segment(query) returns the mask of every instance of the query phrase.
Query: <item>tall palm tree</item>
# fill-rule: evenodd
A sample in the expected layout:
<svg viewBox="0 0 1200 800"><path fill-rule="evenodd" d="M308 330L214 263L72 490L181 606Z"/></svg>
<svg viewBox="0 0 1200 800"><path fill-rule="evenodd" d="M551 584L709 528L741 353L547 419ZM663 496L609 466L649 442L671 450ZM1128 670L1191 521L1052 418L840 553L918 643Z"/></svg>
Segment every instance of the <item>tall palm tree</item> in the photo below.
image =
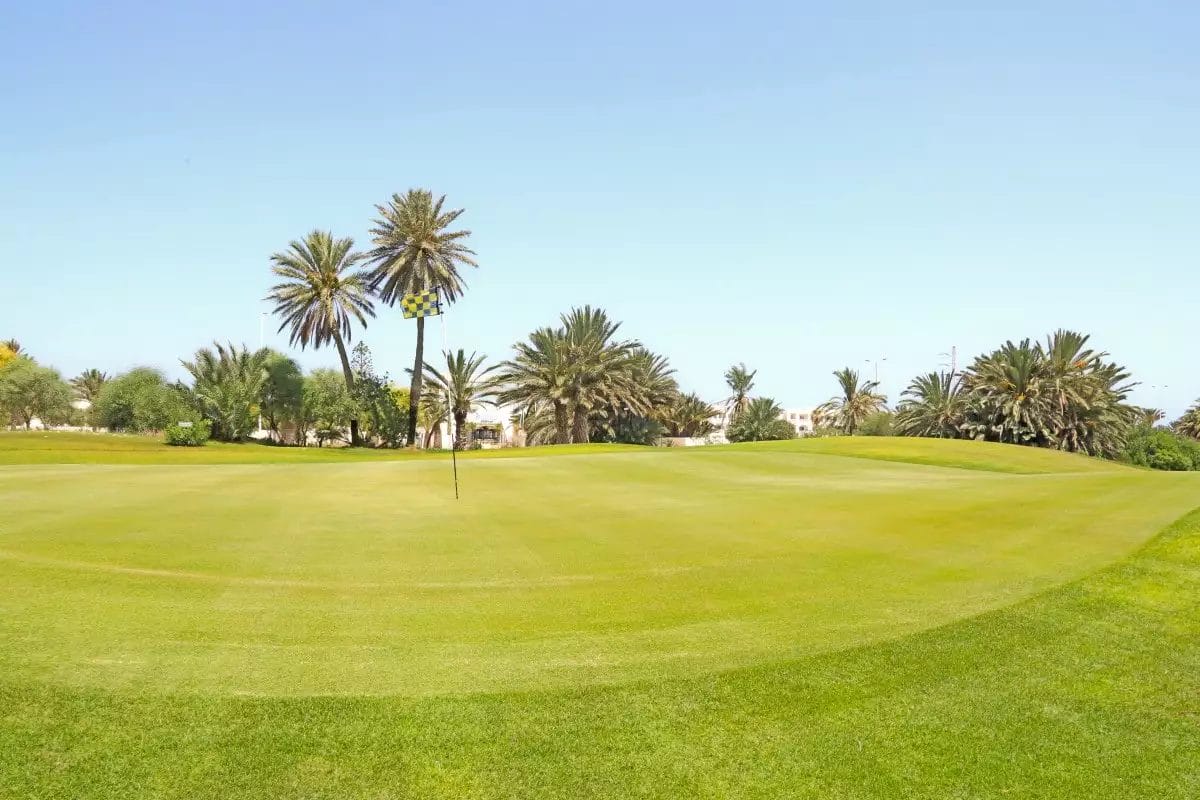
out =
<svg viewBox="0 0 1200 800"><path fill-rule="evenodd" d="M833 373L839 384L841 394L833 397L819 407L821 414L832 417L834 424L848 435L853 435L858 427L871 414L885 407L887 398L876 391L879 383L875 381L861 380L857 371L846 367Z"/></svg>
<svg viewBox="0 0 1200 800"><path fill-rule="evenodd" d="M506 387L498 394L500 403L519 405L523 410L526 428L533 440L552 439L557 445L570 442L570 365L566 340L563 331L546 327L536 330L529 335L528 340L514 344L515 356L502 364L499 378Z"/></svg>
<svg viewBox="0 0 1200 800"><path fill-rule="evenodd" d="M494 405L497 388L497 380L494 373L498 365L483 368L485 357L474 352L468 357L461 348L455 353L445 352L445 372L441 371L426 362L425 369L429 372L427 394L431 399L444 398L455 424L453 449L461 450L465 448L465 425L467 417L473 408L482 405Z"/></svg>
<svg viewBox="0 0 1200 800"><path fill-rule="evenodd" d="M346 346L352 337L352 319L366 327L367 317L376 315L369 295L367 273L354 267L365 257L354 251L352 238L334 239L329 232L314 230L303 240L290 242L287 250L271 256L272 272L283 280L272 288L267 298L275 303L274 312L283 318L278 330L290 328L290 344L318 348L332 341L336 346L348 391L353 391L354 379ZM350 420L352 445L361 445L358 420L356 416Z"/></svg>
<svg viewBox="0 0 1200 800"><path fill-rule="evenodd" d="M376 206L379 216L371 231L375 247L369 255L372 266L370 286L386 304L393 305L406 295L433 289L438 290L441 301L449 305L461 296L467 286L459 271L462 266L478 267L473 251L464 244L471 232L467 230L449 230L464 210L443 210L444 196L435 199L429 190L411 189L404 195L394 194L389 203ZM415 442L423 375L425 318L418 316L416 344L410 391L408 442Z"/></svg>
<svg viewBox="0 0 1200 800"><path fill-rule="evenodd" d="M70 381L71 385L79 399L84 400L93 405L99 395L101 389L108 379L107 374L95 368L84 371Z"/></svg>
<svg viewBox="0 0 1200 800"><path fill-rule="evenodd" d="M960 376L945 372L932 372L916 377L902 395L904 399L900 402L895 419L897 431L903 435L938 438L958 438L961 434L967 408L967 399L963 390Z"/></svg>
<svg viewBox="0 0 1200 800"><path fill-rule="evenodd" d="M730 422L747 407L750 401L750 392L752 391L757 370L749 371L743 362L730 367L726 372L724 377L731 394L726 403L727 421Z"/></svg>

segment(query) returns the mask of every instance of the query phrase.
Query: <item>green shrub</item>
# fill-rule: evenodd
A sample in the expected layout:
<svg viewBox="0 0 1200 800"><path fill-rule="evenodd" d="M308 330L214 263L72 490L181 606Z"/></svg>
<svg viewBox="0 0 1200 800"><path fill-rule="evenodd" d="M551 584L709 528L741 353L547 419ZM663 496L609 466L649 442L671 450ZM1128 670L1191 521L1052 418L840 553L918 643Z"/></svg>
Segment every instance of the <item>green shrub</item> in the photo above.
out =
<svg viewBox="0 0 1200 800"><path fill-rule="evenodd" d="M156 370L148 368L135 368L127 373L107 382L101 390L94 408L94 417L100 425L113 431L142 432L164 430L167 425L182 419L190 419L194 416L189 407L185 395L177 388L167 384L162 374Z"/></svg>
<svg viewBox="0 0 1200 800"><path fill-rule="evenodd" d="M164 431L164 439L166 444L174 446L187 446L191 447L202 446L207 442L211 434L211 422L205 418L200 420L187 420L168 424ZM182 424L190 421L191 425Z"/></svg>
<svg viewBox="0 0 1200 800"><path fill-rule="evenodd" d="M865 418L856 431L857 435L868 436L894 436L894 415L887 411L876 411Z"/></svg>
<svg viewBox="0 0 1200 800"><path fill-rule="evenodd" d="M1184 437L1164 428L1151 428L1147 426L1140 426L1131 434L1125 453L1125 459L1133 464L1159 470L1178 471L1200 470L1200 442Z"/></svg>
<svg viewBox="0 0 1200 800"><path fill-rule="evenodd" d="M0 427L12 420L28 428L36 417L45 425L52 425L67 421L71 412L71 389L56 370L41 366L31 359L17 356L0 369Z"/></svg>

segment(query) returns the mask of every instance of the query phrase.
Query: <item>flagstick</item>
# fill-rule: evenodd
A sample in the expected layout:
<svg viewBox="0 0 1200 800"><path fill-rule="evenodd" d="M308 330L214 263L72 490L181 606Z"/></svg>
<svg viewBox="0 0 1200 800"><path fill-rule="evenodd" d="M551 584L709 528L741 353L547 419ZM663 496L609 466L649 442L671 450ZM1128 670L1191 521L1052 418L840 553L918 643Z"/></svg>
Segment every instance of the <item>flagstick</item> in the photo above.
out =
<svg viewBox="0 0 1200 800"><path fill-rule="evenodd" d="M447 386L446 396L447 398L447 410L450 417L448 421L448 425L451 429L452 460L454 480L455 496L457 501L459 498L459 494L457 470L456 455L457 431L451 426L450 421L453 420L453 411L449 386ZM440 313L443 344L443 352L449 363L449 353L447 341L445 318L444 310Z"/></svg>

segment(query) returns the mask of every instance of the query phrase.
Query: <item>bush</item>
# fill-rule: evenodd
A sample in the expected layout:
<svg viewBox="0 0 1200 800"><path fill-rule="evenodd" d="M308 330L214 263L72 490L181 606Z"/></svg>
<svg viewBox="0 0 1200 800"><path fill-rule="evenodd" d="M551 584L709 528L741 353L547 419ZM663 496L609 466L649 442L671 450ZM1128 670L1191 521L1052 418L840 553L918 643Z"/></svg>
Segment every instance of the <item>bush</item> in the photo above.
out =
<svg viewBox="0 0 1200 800"><path fill-rule="evenodd" d="M344 440L351 419L357 414L359 409L356 400L347 389L343 375L331 369L315 369L305 378L302 391L305 428L314 432L318 440L318 447L326 442Z"/></svg>
<svg viewBox="0 0 1200 800"><path fill-rule="evenodd" d="M137 368L106 383L101 390L94 409L96 419L102 426L114 431L143 432L164 430L170 423L194 417L183 394L176 388L167 384L161 373L156 370L147 368Z"/></svg>
<svg viewBox="0 0 1200 800"><path fill-rule="evenodd" d="M867 416L855 432L859 435L866 436L894 436L894 415L887 411L877 411Z"/></svg>
<svg viewBox="0 0 1200 800"><path fill-rule="evenodd" d="M1164 428L1151 428L1147 426L1139 426L1131 435L1125 453L1125 459L1133 464L1159 470L1176 471L1200 470L1200 442L1184 437Z"/></svg>
<svg viewBox="0 0 1200 800"><path fill-rule="evenodd" d="M203 446L211 436L211 421L204 419L199 420L188 420L168 424L164 431L164 439L166 444L174 446L187 446L192 447ZM190 421L191 425L182 424Z"/></svg>
<svg viewBox="0 0 1200 800"><path fill-rule="evenodd" d="M48 426L68 421L71 411L71 390L56 370L38 365L33 359L17 356L0 369L0 425L7 423L10 417L28 429L35 418Z"/></svg>

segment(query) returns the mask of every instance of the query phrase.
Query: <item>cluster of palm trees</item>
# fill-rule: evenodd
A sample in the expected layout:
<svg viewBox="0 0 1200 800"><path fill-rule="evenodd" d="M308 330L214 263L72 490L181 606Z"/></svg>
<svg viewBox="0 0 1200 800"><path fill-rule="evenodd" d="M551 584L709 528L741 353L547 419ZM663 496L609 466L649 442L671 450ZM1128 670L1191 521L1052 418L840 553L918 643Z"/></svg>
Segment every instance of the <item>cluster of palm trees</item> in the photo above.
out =
<svg viewBox="0 0 1200 800"><path fill-rule="evenodd" d="M489 367L480 354L444 353L445 366L427 363L424 350L425 318L416 319L416 342L409 394L407 442L415 444L418 426L429 432L449 417L454 420L456 446L464 446L465 419L474 407L501 402L516 406L530 442L577 442L648 439L663 434L700 435L708 431L710 410L699 397L680 393L667 360L631 340L617 338L619 325L602 310L586 306L562 315L559 326L538 329L516 345L512 359ZM356 325L365 327L378 302L391 306L407 295L435 289L442 303L454 303L465 291L463 268L479 266L467 244L471 231L454 228L463 210L446 209L445 200L423 189L414 189L379 206L371 232L373 248L356 252L353 240L316 230L271 257L273 271L279 280L267 295L294 345L317 348L331 344L337 349L347 387L353 394L355 378L347 351ZM362 444L360 421L351 419L351 444Z"/></svg>
<svg viewBox="0 0 1200 800"><path fill-rule="evenodd" d="M348 390L353 391L354 378L347 350L355 322L364 327L375 314L374 301L392 306L407 295L437 289L442 303L454 303L467 288L460 269L479 266L466 243L471 231L451 229L464 210L446 210L445 200L424 189L412 189L404 194L394 194L388 203L377 206L378 217L371 228L373 248L367 252L355 251L352 238L336 238L326 231L314 231L271 257L274 274L280 279L268 295L282 321L278 330L290 329L290 344L317 348L332 343L336 346ZM417 318L417 336L409 397L407 442L416 442L420 400L423 396L425 318ZM362 444L359 421L351 419L351 443Z"/></svg>
<svg viewBox="0 0 1200 800"><path fill-rule="evenodd" d="M558 326L535 329L525 340L515 343L513 357L501 364L495 379L503 388L497 393L498 401L515 406L528 443L585 443L595 441L649 442L663 435L700 436L711 430L712 409L698 396L681 392L666 358L649 350L636 340L617 337L622 323L612 320L604 310L585 306L561 315Z"/></svg>
<svg viewBox="0 0 1200 800"><path fill-rule="evenodd" d="M1007 342L995 351L980 356L962 373L929 373L914 380L904 392L896 414L896 427L902 434L947 438L968 438L1039 446L1116 458L1123 450L1133 425L1145 418L1146 410L1125 402L1133 385L1128 370L1107 359L1109 354L1088 348L1089 336L1061 329L1042 342Z"/></svg>
<svg viewBox="0 0 1200 800"><path fill-rule="evenodd" d="M750 370L743 362L730 367L725 373L724 378L730 394L725 403L726 438L733 442L778 440L795 438L796 430L792 424L783 419L784 410L770 397L751 397L758 370Z"/></svg>

